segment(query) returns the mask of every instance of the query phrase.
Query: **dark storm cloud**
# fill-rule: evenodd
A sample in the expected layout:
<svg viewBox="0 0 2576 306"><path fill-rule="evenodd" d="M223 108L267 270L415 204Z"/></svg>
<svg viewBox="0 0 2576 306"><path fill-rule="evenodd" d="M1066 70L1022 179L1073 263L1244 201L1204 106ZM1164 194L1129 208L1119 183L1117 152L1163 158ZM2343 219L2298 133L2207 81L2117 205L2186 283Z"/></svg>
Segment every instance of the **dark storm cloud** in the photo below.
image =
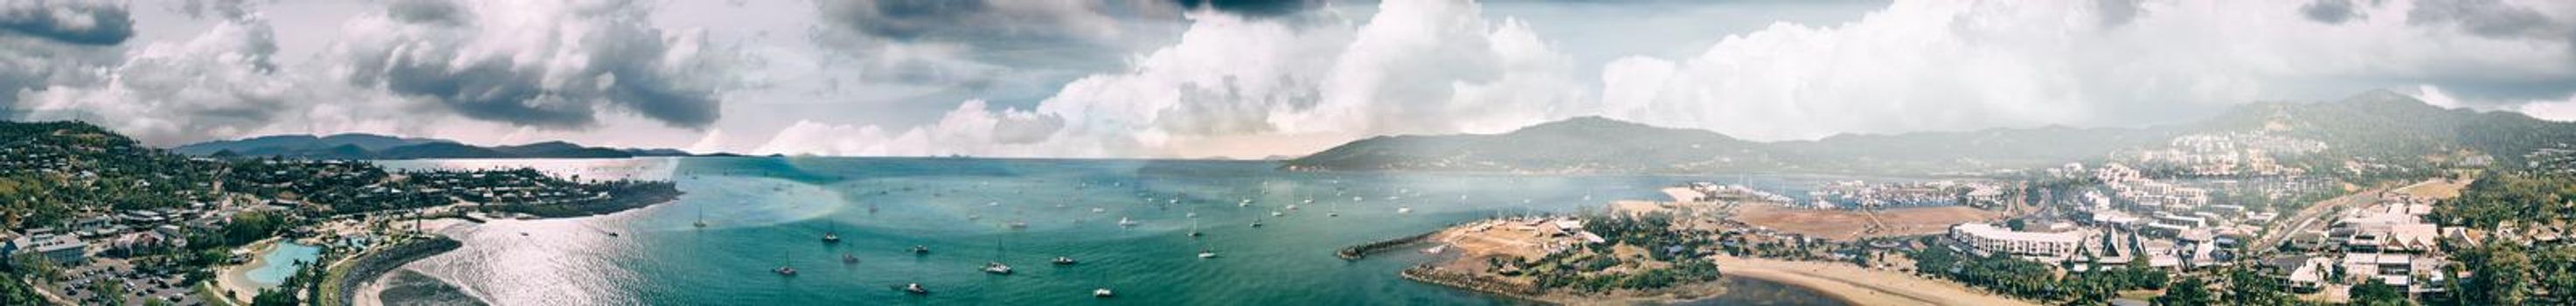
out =
<svg viewBox="0 0 2576 306"><path fill-rule="evenodd" d="M543 30L583 29L585 33L556 33L565 40L525 46L468 45L479 36L523 29L487 29L473 23L475 11L441 1L404 1L388 6L388 17L402 27L415 27L453 35L406 35L362 50L350 57L356 70L350 81L359 84L380 84L392 93L434 100L438 105L469 118L548 128L584 128L597 125L600 110L619 109L674 126L697 128L708 126L720 117L718 93L708 84L702 84L684 74L710 72L671 68L665 57L681 47L646 22L644 9L619 3L603 7L573 7L553 23L594 23L584 27L557 27Z"/></svg>
<svg viewBox="0 0 2576 306"><path fill-rule="evenodd" d="M125 7L110 3L81 1L23 0L14 0L27 2L0 4L0 32L31 36L64 42L89 45L111 45L120 44L134 35L130 14Z"/></svg>
<svg viewBox="0 0 2576 306"><path fill-rule="evenodd" d="M2136 18L2141 13L2140 0L2097 0L2097 12L2104 28L2114 28L2128 23Z"/></svg>
<svg viewBox="0 0 2576 306"><path fill-rule="evenodd" d="M1195 9L1203 8L1249 16L1273 16L1294 14L1318 8L1328 1L1320 0L1176 0L1185 7Z"/></svg>
<svg viewBox="0 0 2576 306"><path fill-rule="evenodd" d="M411 23L445 24L456 25L465 23L464 8L453 2L441 0L399 0L388 5L388 16L399 21Z"/></svg>
<svg viewBox="0 0 2576 306"><path fill-rule="evenodd" d="M2301 7L2301 13L2311 20L2329 24L2337 24L2363 17L2353 0L2317 0Z"/></svg>
<svg viewBox="0 0 2576 306"><path fill-rule="evenodd" d="M2423 0L2415 3L2415 7L2408 12L2409 24L2420 26L2451 26L2463 32L2483 37L2508 39L2521 38L2534 38L2554 40L2568 39L2568 24L2552 20L2531 8L2517 6L2496 0Z"/></svg>

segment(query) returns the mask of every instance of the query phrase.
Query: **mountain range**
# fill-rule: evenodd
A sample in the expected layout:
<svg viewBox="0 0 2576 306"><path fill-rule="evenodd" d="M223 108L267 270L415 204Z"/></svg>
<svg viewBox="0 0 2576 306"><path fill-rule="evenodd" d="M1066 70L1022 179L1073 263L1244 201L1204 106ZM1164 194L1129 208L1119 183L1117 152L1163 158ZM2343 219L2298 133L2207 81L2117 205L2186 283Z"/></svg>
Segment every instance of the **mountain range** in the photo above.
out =
<svg viewBox="0 0 2576 306"><path fill-rule="evenodd" d="M460 159L483 158L611 158L685 156L703 156L675 149L607 148L586 146L558 141L502 146L477 146L444 139L414 138L369 134L352 133L323 136L303 135L278 135L195 143L172 148L175 153L204 156L246 156L336 159ZM731 155L720 153L711 155Z"/></svg>
<svg viewBox="0 0 2576 306"><path fill-rule="evenodd" d="M2576 140L2576 123L2547 121L2512 112L2486 112L2439 108L2405 95L2376 90L2339 101L2312 103L2263 102L2241 105L2199 122L2135 128L2085 128L2053 127L1952 132L1923 132L1888 135L1840 135L1814 140L1766 142L1745 141L1713 131L1652 126L1598 117L1580 117L1540 124L1500 134L1382 136L1359 140L1283 162L1282 169L1301 171L1446 171L1548 173L1707 173L1724 171L1912 174L2034 168L2068 163L2105 160L2118 153L2164 145L2179 136L2206 133L2253 132L2321 141L2330 148L2318 155L2330 158L2361 157L2401 159L2468 151L2486 154L2501 162L2514 162L2533 150Z"/></svg>

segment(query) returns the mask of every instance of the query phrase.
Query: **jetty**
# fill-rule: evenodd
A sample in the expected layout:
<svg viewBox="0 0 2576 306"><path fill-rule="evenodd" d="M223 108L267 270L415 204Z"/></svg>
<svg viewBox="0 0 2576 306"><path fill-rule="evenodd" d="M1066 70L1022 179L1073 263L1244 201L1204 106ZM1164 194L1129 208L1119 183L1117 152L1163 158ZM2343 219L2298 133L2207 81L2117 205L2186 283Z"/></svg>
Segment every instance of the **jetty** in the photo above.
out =
<svg viewBox="0 0 2576 306"><path fill-rule="evenodd" d="M1555 304L1556 302L1541 298L1544 291L1534 286L1474 274L1444 270L1430 265L1417 265L1401 271L1398 275L1410 280L1468 290L1521 300Z"/></svg>
<svg viewBox="0 0 2576 306"><path fill-rule="evenodd" d="M1368 254L1379 252L1399 246L1411 244L1441 232L1439 229L1420 234L1378 241L1342 248L1336 252L1336 256L1346 260L1356 260L1363 259Z"/></svg>

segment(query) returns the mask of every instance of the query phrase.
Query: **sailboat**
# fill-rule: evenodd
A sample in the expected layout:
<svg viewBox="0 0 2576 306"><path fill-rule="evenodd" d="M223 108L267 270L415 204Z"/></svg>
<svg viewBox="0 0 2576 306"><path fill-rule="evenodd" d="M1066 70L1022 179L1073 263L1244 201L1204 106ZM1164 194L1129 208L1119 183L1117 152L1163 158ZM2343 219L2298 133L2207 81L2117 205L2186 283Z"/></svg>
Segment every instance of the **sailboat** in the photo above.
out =
<svg viewBox="0 0 2576 306"><path fill-rule="evenodd" d="M841 241L840 237L837 235L836 230L827 230L827 232L821 237L821 241L825 243L837 243Z"/></svg>
<svg viewBox="0 0 2576 306"><path fill-rule="evenodd" d="M981 270L987 273L1002 275L1009 275L1013 273L1013 269L1007 265L999 262L1000 257L1004 254L1004 241L997 238L995 246L994 261L988 261Z"/></svg>
<svg viewBox="0 0 2576 306"><path fill-rule="evenodd" d="M700 208L698 212L697 218L693 225L694 227L699 228L704 228L708 226L708 223L705 221L704 216L703 208Z"/></svg>
<svg viewBox="0 0 2576 306"><path fill-rule="evenodd" d="M1192 228L1188 235L1188 236L1195 237L1201 236L1202 234L1199 230L1199 223L1197 219L1191 219L1192 223Z"/></svg>
<svg viewBox="0 0 2576 306"><path fill-rule="evenodd" d="M786 263L787 261L787 256L782 252L782 265L772 271L775 273L782 276L794 276L798 273L796 269Z"/></svg>

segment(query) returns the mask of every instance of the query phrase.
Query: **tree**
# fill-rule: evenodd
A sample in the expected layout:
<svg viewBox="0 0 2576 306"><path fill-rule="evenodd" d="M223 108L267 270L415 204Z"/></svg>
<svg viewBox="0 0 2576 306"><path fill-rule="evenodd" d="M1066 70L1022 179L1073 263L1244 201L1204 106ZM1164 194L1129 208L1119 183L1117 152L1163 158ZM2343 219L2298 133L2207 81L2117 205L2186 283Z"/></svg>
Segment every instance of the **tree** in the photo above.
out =
<svg viewBox="0 0 2576 306"><path fill-rule="evenodd" d="M252 299L251 306L291 306L300 305L299 301L294 292L287 290L294 290L295 288L282 287L262 290Z"/></svg>
<svg viewBox="0 0 2576 306"><path fill-rule="evenodd" d="M2532 294L2531 283L2535 280L2532 275L2533 264L2530 257L2515 244L2507 243L2489 244L2483 253L2471 258L2476 277L2471 280L2467 297L2472 304L2497 305L2523 305Z"/></svg>
<svg viewBox="0 0 2576 306"><path fill-rule="evenodd" d="M2350 288L2348 294L2351 300L2351 305L2360 306L2402 306L2411 305L2401 288L2374 281Z"/></svg>
<svg viewBox="0 0 2576 306"><path fill-rule="evenodd" d="M2282 291L2283 285L2278 279L2263 275L2253 270L2237 268L2228 270L2224 272L2227 279L2227 299L2237 305L2290 305L2296 302L2288 293Z"/></svg>
<svg viewBox="0 0 2576 306"><path fill-rule="evenodd" d="M2168 289L2164 295L2154 298L2153 302L2158 305L2177 306L2192 306L2213 305L2216 300L2207 289L2207 283L2198 277L2189 277L2173 283Z"/></svg>

